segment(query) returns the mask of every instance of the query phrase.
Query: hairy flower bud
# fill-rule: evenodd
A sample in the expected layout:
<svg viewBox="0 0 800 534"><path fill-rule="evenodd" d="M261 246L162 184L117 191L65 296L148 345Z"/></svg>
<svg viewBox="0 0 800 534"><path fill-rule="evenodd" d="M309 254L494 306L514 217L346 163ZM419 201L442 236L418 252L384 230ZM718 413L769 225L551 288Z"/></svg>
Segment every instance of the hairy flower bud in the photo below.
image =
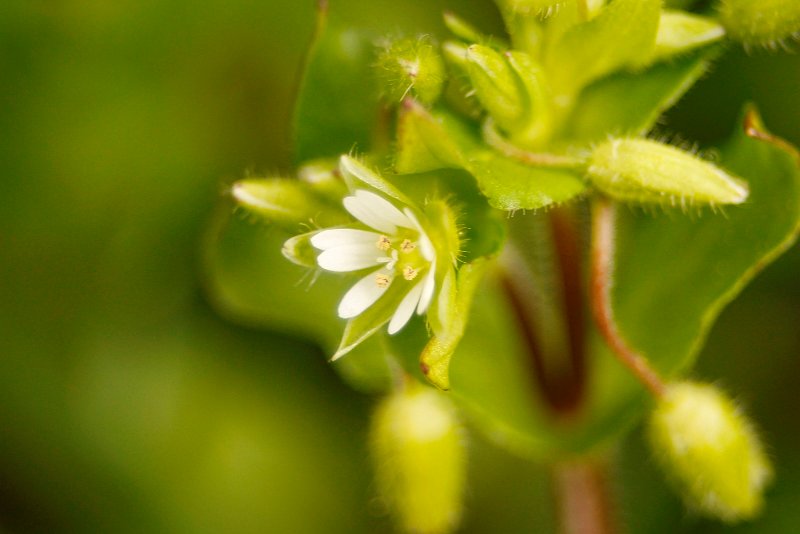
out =
<svg viewBox="0 0 800 534"><path fill-rule="evenodd" d="M543 72L532 57L522 52L514 51L503 54L489 47L480 45L471 45L467 51L467 71L478 99L498 126L505 132L511 140L525 146L535 146L536 142L547 134L549 123L546 96L547 92Z"/></svg>
<svg viewBox="0 0 800 534"><path fill-rule="evenodd" d="M431 104L438 99L442 91L445 79L445 70L443 61L436 45L430 37L424 36L416 39L406 38L388 42L383 47L378 56L377 65L377 72L385 97L389 102L398 103L408 96L413 96L426 104Z"/></svg>
<svg viewBox="0 0 800 534"><path fill-rule="evenodd" d="M688 505L704 513L730 522L755 517L762 505L762 492L772 475L771 467L760 442L747 419L730 399L711 385L684 382L670 385L650 417L648 431L650 443L663 469L678 485Z"/></svg>
<svg viewBox="0 0 800 534"><path fill-rule="evenodd" d="M740 204L748 197L748 189L745 183L731 176L716 166L689 153L668 145L645 139L613 139L595 146L588 160L587 175L598 190L617 200L640 203L656 203L676 205L701 205Z"/></svg>
<svg viewBox="0 0 800 534"><path fill-rule="evenodd" d="M283 179L279 178L265 179L250 178L237 181L233 185L231 191L233 197L239 205L251 212L261 216L270 221L292 225L302 222L306 222L323 209L319 201L315 198L307 184L291 179Z"/></svg>
<svg viewBox="0 0 800 534"><path fill-rule="evenodd" d="M800 34L800 3L796 0L722 0L718 6L720 18L728 33L732 38L746 44L771 46L784 40Z"/></svg>
<svg viewBox="0 0 800 534"><path fill-rule="evenodd" d="M375 463L377 483L381 496L405 531L423 533L448 533L458 524L462 506L461 501L465 479L465 450L454 408L447 397L430 388L412 384L406 390L395 393L383 401L374 414L371 431L371 451Z"/></svg>

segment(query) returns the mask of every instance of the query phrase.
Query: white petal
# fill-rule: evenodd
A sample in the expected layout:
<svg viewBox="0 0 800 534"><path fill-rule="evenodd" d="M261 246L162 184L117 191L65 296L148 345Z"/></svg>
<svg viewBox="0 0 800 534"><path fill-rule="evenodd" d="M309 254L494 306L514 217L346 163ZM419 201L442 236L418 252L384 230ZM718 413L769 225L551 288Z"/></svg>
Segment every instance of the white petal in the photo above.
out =
<svg viewBox="0 0 800 534"><path fill-rule="evenodd" d="M413 314L421 295L423 288L424 280L414 286L405 296L400 303L397 309L392 317L388 327L388 332L390 335L396 333L405 326Z"/></svg>
<svg viewBox="0 0 800 534"><path fill-rule="evenodd" d="M317 249L324 250L344 245L366 243L373 244L373 249L381 236L375 232L353 229L330 229L321 231L312 236L310 240L312 245Z"/></svg>
<svg viewBox="0 0 800 534"><path fill-rule="evenodd" d="M378 300L383 294L392 282L391 277L388 285L382 288L377 285L376 275L383 270L380 269L367 275L360 280L349 289L340 302L338 309L338 314L340 318L349 319L358 316Z"/></svg>
<svg viewBox="0 0 800 534"><path fill-rule="evenodd" d="M431 302L434 294L435 284L435 273L436 263L434 260L430 266L429 271L426 276L424 282L424 286L422 290L419 302L416 310L417 314L424 314Z"/></svg>
<svg viewBox="0 0 800 534"><path fill-rule="evenodd" d="M348 196L343 199L343 204L345 208L351 215L364 224L370 227L390 235L397 234L397 227L380 215L372 211L369 206L364 203L363 200L355 196Z"/></svg>
<svg viewBox="0 0 800 534"><path fill-rule="evenodd" d="M391 203L377 194L363 190L357 190L353 196L346 197L343 201L345 208L358 220L371 227L392 235L396 234L398 226L409 228L413 228L413 223L397 208Z"/></svg>
<svg viewBox="0 0 800 534"><path fill-rule="evenodd" d="M345 272L354 271L374 266L378 263L377 259L380 252L369 246L356 244L336 247L323 251L317 258L317 262L319 266L326 270L336 272Z"/></svg>
<svg viewBox="0 0 800 534"><path fill-rule="evenodd" d="M427 261L433 261L435 257L435 250L430 240L414 214L409 208L405 208L404 211L405 215L410 219L413 224L413 228L419 232L419 238L418 243L423 256Z"/></svg>
<svg viewBox="0 0 800 534"><path fill-rule="evenodd" d="M357 190L354 195L370 208L370 210L382 217L386 220L397 226L408 228L413 228L413 222L390 202L379 195L365 190Z"/></svg>

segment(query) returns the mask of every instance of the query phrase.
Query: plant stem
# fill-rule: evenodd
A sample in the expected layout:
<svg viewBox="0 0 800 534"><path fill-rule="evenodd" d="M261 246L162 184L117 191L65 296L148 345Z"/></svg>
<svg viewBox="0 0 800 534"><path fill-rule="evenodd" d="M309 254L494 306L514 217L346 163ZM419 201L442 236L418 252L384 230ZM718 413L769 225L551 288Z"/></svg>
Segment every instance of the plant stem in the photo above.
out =
<svg viewBox="0 0 800 534"><path fill-rule="evenodd" d="M615 322L611 302L611 290L613 282L613 262L615 250L616 205L607 198L599 197L594 200L592 208L591 278L591 301L595 322L604 339L617 357L654 396L661 397L665 392L665 385L657 373L643 356L630 347L620 333Z"/></svg>
<svg viewBox="0 0 800 534"><path fill-rule="evenodd" d="M560 532L564 534L612 534L615 530L612 515L612 504L610 500L606 469L604 464L590 460L577 460L556 464L553 468L552 474Z"/></svg>
<svg viewBox="0 0 800 534"><path fill-rule="evenodd" d="M583 161L579 159L567 156L545 153L530 152L519 147L508 141L497 129L495 124L491 119L487 119L484 123L482 129L484 140L489 145L505 156L516 160L528 165L545 167L566 168L577 168L583 166Z"/></svg>

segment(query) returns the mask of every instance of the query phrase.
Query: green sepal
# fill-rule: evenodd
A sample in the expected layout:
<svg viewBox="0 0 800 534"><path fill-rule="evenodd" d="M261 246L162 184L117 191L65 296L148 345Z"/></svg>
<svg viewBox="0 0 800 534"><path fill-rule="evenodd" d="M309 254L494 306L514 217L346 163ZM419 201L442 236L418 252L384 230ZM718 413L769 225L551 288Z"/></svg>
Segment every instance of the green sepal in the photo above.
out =
<svg viewBox="0 0 800 534"><path fill-rule="evenodd" d="M603 8L595 18L574 26L564 33L560 39L547 49L544 64L556 94L569 98L589 83L617 70L641 66L651 55L655 45L661 4L660 0L615 0Z"/></svg>
<svg viewBox="0 0 800 534"><path fill-rule="evenodd" d="M317 268L316 258L319 252L311 245L311 238L318 232L315 231L290 237L284 243L281 249L283 256L294 264L305 267L312 268Z"/></svg>
<svg viewBox="0 0 800 534"><path fill-rule="evenodd" d="M340 343L330 360L334 361L347 354L389 322L403 297L407 293L408 287L407 282L400 277L396 277L380 298L371 306L356 317L347 321Z"/></svg>
<svg viewBox="0 0 800 534"><path fill-rule="evenodd" d="M467 48L467 72L478 99L489 114L502 129L508 132L516 131L521 125L530 110L527 98L518 75L509 63L505 55L489 47L475 44Z"/></svg>
<svg viewBox="0 0 800 534"><path fill-rule="evenodd" d="M656 42L651 61L657 61L690 51L697 48L705 46L720 40L725 36L725 29L714 19L700 16L679 11L663 10L660 17Z"/></svg>
<svg viewBox="0 0 800 534"><path fill-rule="evenodd" d="M552 121L551 98L550 89L543 68L528 54L517 51L509 51L506 55L507 60L512 69L516 74L520 83L524 89L523 94L525 98L525 113L522 125L515 131L510 132L512 141L526 147L537 147L551 134Z"/></svg>
<svg viewBox="0 0 800 534"><path fill-rule="evenodd" d="M471 263L463 265L458 271L455 291L452 291L452 280L448 280L445 297L436 301L434 309L429 313L438 318L439 327L434 329L433 334L420 355L420 367L424 376L439 389L446 390L450 389L449 368L451 359L464 334L472 303L475 292L491 261L487 258L481 258Z"/></svg>
<svg viewBox="0 0 800 534"><path fill-rule="evenodd" d="M411 204L411 201L396 187L377 173L373 171L363 163L351 156L343 155L340 159L340 171L346 183L351 191L367 186L367 189L373 189L406 205Z"/></svg>

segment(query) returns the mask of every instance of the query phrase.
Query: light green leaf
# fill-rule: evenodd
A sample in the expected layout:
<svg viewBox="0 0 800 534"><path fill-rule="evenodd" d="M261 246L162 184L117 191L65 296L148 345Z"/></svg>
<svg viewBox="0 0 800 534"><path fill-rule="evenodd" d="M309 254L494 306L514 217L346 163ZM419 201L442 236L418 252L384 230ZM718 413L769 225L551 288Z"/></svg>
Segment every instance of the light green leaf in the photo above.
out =
<svg viewBox="0 0 800 534"><path fill-rule="evenodd" d="M295 162L300 163L310 159L335 156L350 152L355 146L361 151L369 150L379 105L372 65L374 61L373 36L337 21L333 12L330 17L326 9L321 9L318 15L317 31L309 53L304 76L298 95L293 122L295 150Z"/></svg>
<svg viewBox="0 0 800 534"><path fill-rule="evenodd" d="M800 169L797 155L751 127L751 134L761 139L738 133L722 152L722 165L751 183L751 199L743 205L727 208L725 216L708 212L696 217L679 213L654 215L621 210L616 261L614 304L620 328L633 347L645 354L661 372L671 376L686 370L694 360L711 325L721 310L758 271L793 243L800 228ZM589 336L591 370L585 405L577 424L555 425L538 392L534 366L516 324L515 311L504 290L500 277L489 275L475 295L468 326L450 364L450 392L481 429L501 445L522 455L537 457L568 453L582 453L610 441L645 412L649 401L642 385L635 381L610 352L594 329ZM428 337L420 325L415 325L391 344L410 372L418 372L416 359ZM749 124L756 125L752 115Z"/></svg>
<svg viewBox="0 0 800 534"><path fill-rule="evenodd" d="M656 216L622 210L618 224L615 282L613 303L619 327L631 345L643 354L665 375L676 375L690 367L702 347L706 334L723 307L739 293L749 280L795 241L800 224L800 158L794 149L764 132L754 110L747 114L745 130L737 133L722 151L721 165L748 181L752 192L746 204L725 209L725 216L707 212L697 216ZM595 382L589 387L593 394L587 437L621 426L635 414L641 413L644 405L642 387L627 374L596 336L593 343L596 363Z"/></svg>
<svg viewBox="0 0 800 534"><path fill-rule="evenodd" d="M651 55L656 40L661 0L614 0L600 11L596 17L586 22L574 26L563 35L559 41L549 48L543 60L556 94L572 95L589 83L616 70L638 66Z"/></svg>
<svg viewBox="0 0 800 534"><path fill-rule="evenodd" d="M611 76L592 84L583 91L565 126L564 135L568 144L582 145L606 139L608 135L633 136L644 134L652 128L661 114L677 102L707 70L711 61L720 51L716 48L710 48L688 54L673 61L658 63L637 74L622 73Z"/></svg>
<svg viewBox="0 0 800 534"><path fill-rule="evenodd" d="M428 170L439 162L439 167L460 166L474 176L482 193L487 197L492 207L508 211L538 209L570 200L585 191L586 186L581 177L570 170L528 165L482 147L476 132L461 120L443 111L429 112L417 106L405 110L401 123L407 125L398 145L397 161L402 163L401 170Z"/></svg>
<svg viewBox="0 0 800 534"><path fill-rule="evenodd" d="M538 167L527 165L489 150L472 153L469 163L469 170L475 177L482 192L486 196L493 207L507 211L534 210L565 202L574 198L586 190L586 185L579 175L570 170L547 167Z"/></svg>

